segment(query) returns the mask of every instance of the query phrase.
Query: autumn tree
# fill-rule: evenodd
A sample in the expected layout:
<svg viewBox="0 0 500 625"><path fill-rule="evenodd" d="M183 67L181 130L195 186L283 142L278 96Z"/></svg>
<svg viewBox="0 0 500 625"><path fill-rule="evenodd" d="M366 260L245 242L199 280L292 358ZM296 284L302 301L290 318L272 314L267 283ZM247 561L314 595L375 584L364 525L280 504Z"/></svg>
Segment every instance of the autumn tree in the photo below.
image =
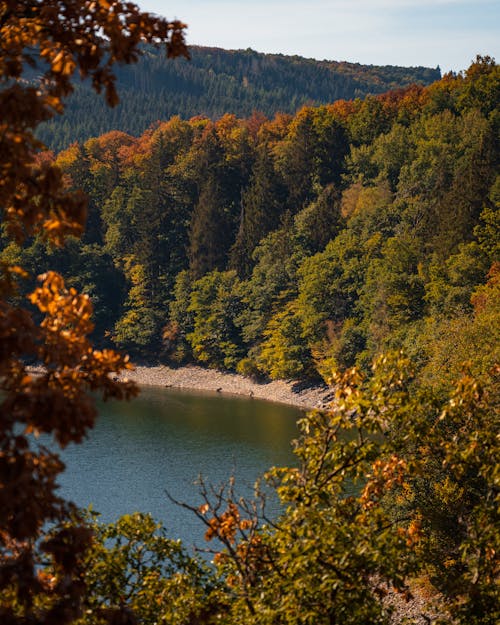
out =
<svg viewBox="0 0 500 625"><path fill-rule="evenodd" d="M260 483L252 500L239 498L231 481L225 489L211 490L202 485L203 504L197 507L187 505L206 526L206 540L218 539L223 548L214 543L216 570L231 600L227 621L257 625L375 624L431 622L441 625L492 625L498 621L498 486L499 482L498 409L498 372L495 368L480 379L465 374L443 393L425 385L414 385L412 362L395 353L377 359L367 379L355 368L334 377L335 400L328 409L312 411L299 423L300 434L295 444L298 466L271 469ZM266 511L266 483L275 489L283 506L279 518L270 518ZM395 596L408 601L416 591L420 595L413 614L392 614ZM424 592L419 592L418 580L425 581Z"/></svg>
<svg viewBox="0 0 500 625"><path fill-rule="evenodd" d="M303 336L301 320L297 312L296 301L291 301L284 308L272 316L263 332L263 340L258 349L257 362L259 368L269 374L271 379L296 378L307 375L310 370L310 354Z"/></svg>
<svg viewBox="0 0 500 625"><path fill-rule="evenodd" d="M97 416L92 393L99 391L103 397L129 398L136 391L132 384L115 382L111 374L129 368L127 359L109 350L95 351L90 341L92 307L89 297L67 287L59 275L50 271L39 277L39 285L22 306L14 299L17 281L25 277L22 267L3 262L0 268L0 421L0 619L3 624L34 623L60 624L71 622L80 615L85 586L83 578L83 556L91 541L91 532L81 523L66 525L74 506L56 494L56 479L64 467L57 454L33 440L38 433L51 434L59 446L81 441ZM73 91L75 75L88 80L98 93L102 92L111 107L118 102L113 64L135 62L139 58L141 42L166 45L167 56L187 55L183 34L184 25L144 13L131 3L77 0L7 0L0 2L0 211L4 236L20 243L36 235L55 245L62 245L67 235L82 235L86 214L86 198L82 192L69 190L58 166L38 156L44 146L35 138L38 125L63 112L65 100ZM39 376L31 374L27 366L31 361L44 364ZM52 574L45 577L39 565L51 562ZM43 533L48 523L54 528L49 537ZM132 622L124 612L122 622Z"/></svg>

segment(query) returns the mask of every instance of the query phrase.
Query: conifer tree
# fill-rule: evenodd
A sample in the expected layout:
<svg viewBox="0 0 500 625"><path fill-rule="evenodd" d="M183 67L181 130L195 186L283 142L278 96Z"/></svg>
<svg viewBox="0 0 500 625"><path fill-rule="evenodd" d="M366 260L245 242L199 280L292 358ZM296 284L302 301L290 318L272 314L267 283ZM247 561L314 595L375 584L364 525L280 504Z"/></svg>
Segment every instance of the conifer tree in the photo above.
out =
<svg viewBox="0 0 500 625"><path fill-rule="evenodd" d="M259 146L249 185L242 194L239 230L230 255L230 265L237 270L240 277L249 277L254 263L252 256L254 251L258 244L268 233L277 228L285 207L286 191L281 178L275 170L268 146L264 144Z"/></svg>
<svg viewBox="0 0 500 625"><path fill-rule="evenodd" d="M189 268L194 277L198 278L215 269L224 269L231 238L232 226L230 212L226 204L226 198L220 185L214 176L210 176L203 185L198 201L192 214L189 237Z"/></svg>

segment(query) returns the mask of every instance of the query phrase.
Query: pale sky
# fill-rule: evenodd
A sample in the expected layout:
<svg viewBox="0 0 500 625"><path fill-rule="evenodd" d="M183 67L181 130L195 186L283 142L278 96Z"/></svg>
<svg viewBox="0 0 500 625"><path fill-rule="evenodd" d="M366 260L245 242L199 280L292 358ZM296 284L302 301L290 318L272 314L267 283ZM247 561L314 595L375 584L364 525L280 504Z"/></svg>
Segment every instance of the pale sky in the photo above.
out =
<svg viewBox="0 0 500 625"><path fill-rule="evenodd" d="M500 62L500 0L301 0L139 0L135 0L142 9L163 15L169 19L180 19L188 24L187 38L189 44L235 49L251 48L257 51L298 55L309 58L356 62L363 64L441 67L442 72L466 69L477 54L490 55Z"/></svg>

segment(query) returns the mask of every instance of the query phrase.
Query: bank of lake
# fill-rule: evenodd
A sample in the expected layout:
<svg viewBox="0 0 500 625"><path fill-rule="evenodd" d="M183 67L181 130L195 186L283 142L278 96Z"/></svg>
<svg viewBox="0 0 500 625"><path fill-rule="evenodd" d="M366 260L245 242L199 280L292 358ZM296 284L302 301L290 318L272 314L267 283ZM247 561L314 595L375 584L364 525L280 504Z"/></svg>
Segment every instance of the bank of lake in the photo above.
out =
<svg viewBox="0 0 500 625"><path fill-rule="evenodd" d="M175 368L164 365L140 365L122 375L122 378L127 378L134 381L140 386L147 386L198 391L231 396L241 396L291 405L303 410L326 407L332 399L332 389L324 384L292 380L257 381L236 373L223 372L213 369L209 369L193 365Z"/></svg>

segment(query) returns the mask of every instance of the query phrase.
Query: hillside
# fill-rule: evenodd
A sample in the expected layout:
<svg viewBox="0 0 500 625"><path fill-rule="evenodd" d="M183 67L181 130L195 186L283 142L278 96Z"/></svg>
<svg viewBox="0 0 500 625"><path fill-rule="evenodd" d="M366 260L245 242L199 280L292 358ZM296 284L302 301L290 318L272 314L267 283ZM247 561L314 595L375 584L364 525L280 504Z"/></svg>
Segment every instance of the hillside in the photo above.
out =
<svg viewBox="0 0 500 625"><path fill-rule="evenodd" d="M280 111L293 114L305 104L319 105L342 99L362 98L369 94L377 94L414 84L426 85L440 78L440 70L421 67L369 66L344 62L320 61L300 57L258 53L250 49L234 51L192 46L190 62L184 59L167 60L162 51L148 47L137 65L118 68L118 88L122 102L112 110L84 84L78 85L62 119L53 120L44 125L39 134L40 138L52 149L57 151L66 147L75 140L82 141L111 130L119 130L138 136L154 123L178 115L184 120L201 114L215 120L228 112L240 116L248 116L257 110L269 117Z"/></svg>
<svg viewBox="0 0 500 625"><path fill-rule="evenodd" d="M366 365L382 351L404 347L432 371L441 370L443 336L464 336L462 325L474 320L473 296L484 307L480 287L489 293L488 272L497 270L498 138L499 67L489 58L480 59L463 74L446 77L428 87L413 87L367 98L302 109L294 116L238 118L227 113L215 122L208 118L170 119L137 138L116 130L61 151L56 160L71 181L90 195L87 231L82 243L71 242L64 251L47 251L42 241L35 241L20 260L12 246L3 251L2 258L31 268L34 275L49 266L59 270L92 296L96 310L96 338L113 337L115 344L140 358L164 358L280 378L316 376L332 366ZM496 332L484 330L482 341L492 339ZM465 354L457 349L456 362Z"/></svg>

